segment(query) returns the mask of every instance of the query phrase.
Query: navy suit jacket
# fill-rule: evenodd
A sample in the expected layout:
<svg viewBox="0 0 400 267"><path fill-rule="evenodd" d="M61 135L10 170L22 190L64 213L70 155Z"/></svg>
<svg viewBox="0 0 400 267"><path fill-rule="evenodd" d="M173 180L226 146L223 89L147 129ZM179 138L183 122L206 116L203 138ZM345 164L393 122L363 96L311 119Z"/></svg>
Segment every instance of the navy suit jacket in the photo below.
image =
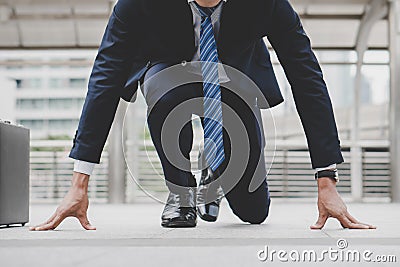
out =
<svg viewBox="0 0 400 267"><path fill-rule="evenodd" d="M297 109L306 134L313 167L322 167L343 162L332 106L319 64L311 48L310 41L303 28L298 15L287 0L230 0L224 4L221 16L220 29L217 44L220 61L246 74L259 88L262 96L258 98L258 107L265 108L276 106L283 100L272 66L267 48L262 38L267 37L275 50L291 85ZM196 52L192 13L187 0L119 0L113 10L103 37L93 68L89 82L88 91L70 157L90 162L98 163L112 123L120 98L129 101L135 101L138 86L143 80L144 75L154 62L163 61L178 63L191 60Z"/></svg>

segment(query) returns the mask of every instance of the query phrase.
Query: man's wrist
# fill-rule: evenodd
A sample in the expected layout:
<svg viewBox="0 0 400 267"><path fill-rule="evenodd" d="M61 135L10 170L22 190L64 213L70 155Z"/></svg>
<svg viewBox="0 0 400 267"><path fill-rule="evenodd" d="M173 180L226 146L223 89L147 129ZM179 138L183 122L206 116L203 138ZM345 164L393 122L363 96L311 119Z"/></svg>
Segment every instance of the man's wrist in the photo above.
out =
<svg viewBox="0 0 400 267"><path fill-rule="evenodd" d="M73 171L72 183L72 187L76 189L80 189L86 191L87 191L88 187L89 180L90 176L89 175Z"/></svg>
<svg viewBox="0 0 400 267"><path fill-rule="evenodd" d="M318 189L323 189L336 188L336 184L337 182L333 179L329 177L321 177L317 179Z"/></svg>

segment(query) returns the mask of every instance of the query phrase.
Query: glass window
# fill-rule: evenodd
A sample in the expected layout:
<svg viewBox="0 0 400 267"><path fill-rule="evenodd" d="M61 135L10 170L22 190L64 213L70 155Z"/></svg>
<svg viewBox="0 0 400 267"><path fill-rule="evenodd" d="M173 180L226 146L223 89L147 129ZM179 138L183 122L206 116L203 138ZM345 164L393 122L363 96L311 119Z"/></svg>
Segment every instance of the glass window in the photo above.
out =
<svg viewBox="0 0 400 267"><path fill-rule="evenodd" d="M324 64L329 63L340 63L344 64L353 63L355 64L357 61L357 53L354 51L350 51L342 50L344 51L336 50L316 50L314 52L320 63Z"/></svg>
<svg viewBox="0 0 400 267"><path fill-rule="evenodd" d="M49 87L52 89L66 88L67 86L67 80L63 78L50 78L49 81Z"/></svg>
<svg viewBox="0 0 400 267"><path fill-rule="evenodd" d="M65 88L82 89L86 87L86 79L84 78L50 78L49 81L49 87L52 88L58 89L61 88Z"/></svg>
<svg viewBox="0 0 400 267"><path fill-rule="evenodd" d="M331 64L323 64L321 67L323 71L324 75L324 79L327 85L330 96L332 101L335 108L350 108L353 103L353 90L354 86L355 66L353 65Z"/></svg>
<svg viewBox="0 0 400 267"><path fill-rule="evenodd" d="M6 67L6 69L11 70L19 70L23 68L22 66L14 65L10 65Z"/></svg>
<svg viewBox="0 0 400 267"><path fill-rule="evenodd" d="M8 62L6 69L11 70L15 70L22 69L23 67L20 60L16 60L10 59L11 60L6 60L7 64Z"/></svg>
<svg viewBox="0 0 400 267"><path fill-rule="evenodd" d="M78 123L78 120L68 119L61 119L59 120L49 120L49 128L55 130L69 130L76 127Z"/></svg>
<svg viewBox="0 0 400 267"><path fill-rule="evenodd" d="M44 126L44 121L42 120L18 120L17 123L22 125L30 129L35 130L41 130Z"/></svg>
<svg viewBox="0 0 400 267"><path fill-rule="evenodd" d="M388 106L390 95L390 69L388 64L388 55L387 51L371 50L366 53L364 60L364 65L362 71L362 77L360 97L360 127L361 129L360 138L365 140L388 139L388 121L389 115ZM354 97L354 91L357 59L355 51L315 51L318 56L335 112L336 121L338 125L339 132L342 140L349 140L352 125L351 119ZM281 105L273 109L276 125L277 138L296 138L305 136L302 130L301 124L296 111L291 88L281 65L274 63L274 69L282 92L286 101Z"/></svg>
<svg viewBox="0 0 400 267"><path fill-rule="evenodd" d="M82 98L64 98L60 99L50 99L49 102L49 108L53 110L70 109L81 109L83 105L84 99Z"/></svg>
<svg viewBox="0 0 400 267"><path fill-rule="evenodd" d="M86 79L84 78L70 78L69 81L69 87L72 88L83 89L86 85Z"/></svg>
<svg viewBox="0 0 400 267"><path fill-rule="evenodd" d="M49 102L49 108L52 109L56 110L65 109L71 109L73 106L73 100L71 99L50 99Z"/></svg>
<svg viewBox="0 0 400 267"><path fill-rule="evenodd" d="M81 99L77 99L77 104L79 108L83 107L85 99L83 98L79 98Z"/></svg>
<svg viewBox="0 0 400 267"><path fill-rule="evenodd" d="M389 51L381 50L369 50L368 52L367 50L364 56L364 63L374 63L389 64L390 62L390 55Z"/></svg>
<svg viewBox="0 0 400 267"><path fill-rule="evenodd" d="M376 105L385 104L389 103L390 93L390 69L388 65L367 65L362 68L364 91L368 91L362 94L362 104L369 104Z"/></svg>
<svg viewBox="0 0 400 267"><path fill-rule="evenodd" d="M18 99L17 102L17 108L21 110L39 110L44 108L46 104L46 101L43 99Z"/></svg>
<svg viewBox="0 0 400 267"><path fill-rule="evenodd" d="M22 80L21 79L17 79L15 80L16 84L16 88L18 89L21 89L22 87Z"/></svg>
<svg viewBox="0 0 400 267"><path fill-rule="evenodd" d="M19 89L40 89L42 86L42 80L39 78L28 78L24 79L16 79L16 87Z"/></svg>

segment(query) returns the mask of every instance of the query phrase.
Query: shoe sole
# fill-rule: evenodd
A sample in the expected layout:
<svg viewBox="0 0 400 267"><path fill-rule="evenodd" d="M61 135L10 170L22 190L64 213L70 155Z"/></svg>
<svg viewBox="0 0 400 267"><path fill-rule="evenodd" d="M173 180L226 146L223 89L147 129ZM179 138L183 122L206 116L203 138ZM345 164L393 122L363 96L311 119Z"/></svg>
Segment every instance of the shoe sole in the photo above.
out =
<svg viewBox="0 0 400 267"><path fill-rule="evenodd" d="M161 226L165 228L191 228L196 227L197 223L179 222L162 221Z"/></svg>
<svg viewBox="0 0 400 267"><path fill-rule="evenodd" d="M206 214L202 214L198 212L197 211L198 216L203 220L209 222L216 222L217 218L218 217L211 216Z"/></svg>

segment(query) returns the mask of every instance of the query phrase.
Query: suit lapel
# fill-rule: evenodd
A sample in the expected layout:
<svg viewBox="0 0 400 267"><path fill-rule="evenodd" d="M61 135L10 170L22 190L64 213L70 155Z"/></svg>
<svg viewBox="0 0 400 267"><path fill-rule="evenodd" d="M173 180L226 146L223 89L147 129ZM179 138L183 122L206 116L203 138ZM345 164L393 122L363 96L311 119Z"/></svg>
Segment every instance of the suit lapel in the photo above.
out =
<svg viewBox="0 0 400 267"><path fill-rule="evenodd" d="M252 1L248 0L245 5L242 1L229 0L224 4L220 20L220 30L217 42L219 55L222 59L226 59L226 56L233 53L239 52L238 48L244 49L251 43L255 35L255 29L254 25L258 25L256 19L253 14L255 14L257 9L257 1Z"/></svg>
<svg viewBox="0 0 400 267"><path fill-rule="evenodd" d="M224 33L225 25L225 16L227 5L230 1L226 1L228 2L223 3L222 11L220 17L220 27L218 36L217 40L217 44L218 46L222 38L221 39L221 35L225 34ZM222 1L224 0L220 0Z"/></svg>
<svg viewBox="0 0 400 267"><path fill-rule="evenodd" d="M161 0L165 2L163 2L161 8L162 9L157 12L161 12L163 18L160 22L160 26L162 30L161 33L167 41L171 46L176 53L181 56L186 55L182 59L189 60L192 58L185 58L192 56L195 52L195 35L193 25L193 16L191 8L187 1L188 0L175 0L171 1ZM166 20L170 23L165 23Z"/></svg>
<svg viewBox="0 0 400 267"><path fill-rule="evenodd" d="M182 13L183 20L181 24L185 27L181 30L183 30L182 34L185 39L185 43L187 39L189 41L188 42L187 46L191 48L192 48L193 53L191 54L194 54L195 50L195 36L193 24L193 16L191 8L187 1L188 0L180 0L185 3L184 4L185 9L182 9Z"/></svg>
<svg viewBox="0 0 400 267"><path fill-rule="evenodd" d="M232 9L232 1L234 0L230 0L224 3L223 2L223 6L220 19L220 25L219 34L217 40L217 45L220 58L221 57L223 57L225 52L226 52L227 47L225 47L226 43L230 41L226 40L229 39L230 33L229 33L231 28L233 27L229 24L231 24L232 14L233 14Z"/></svg>

